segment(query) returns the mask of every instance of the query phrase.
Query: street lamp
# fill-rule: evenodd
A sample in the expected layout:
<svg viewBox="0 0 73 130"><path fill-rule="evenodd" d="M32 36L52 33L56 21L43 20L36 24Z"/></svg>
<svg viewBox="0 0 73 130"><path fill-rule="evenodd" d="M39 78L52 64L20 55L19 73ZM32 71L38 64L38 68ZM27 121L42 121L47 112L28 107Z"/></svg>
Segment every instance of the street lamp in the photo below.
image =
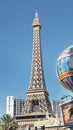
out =
<svg viewBox="0 0 73 130"><path fill-rule="evenodd" d="M72 101L73 99L73 97L70 95L63 95L63 97L61 97L61 100L66 99L70 97Z"/></svg>

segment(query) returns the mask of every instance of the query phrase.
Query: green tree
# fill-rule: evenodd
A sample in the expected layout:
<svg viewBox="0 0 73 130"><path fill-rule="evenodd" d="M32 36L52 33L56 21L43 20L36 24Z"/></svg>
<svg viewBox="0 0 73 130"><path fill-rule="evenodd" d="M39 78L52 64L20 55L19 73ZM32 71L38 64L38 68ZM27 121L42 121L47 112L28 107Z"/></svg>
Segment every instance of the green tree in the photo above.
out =
<svg viewBox="0 0 73 130"><path fill-rule="evenodd" d="M7 114L4 114L1 119L2 121L2 125L4 130L8 130L10 121L11 120L11 116Z"/></svg>
<svg viewBox="0 0 73 130"><path fill-rule="evenodd" d="M2 120L2 124L3 130L7 130L11 127L14 129L12 130L16 130L18 127L18 125L16 121L8 114L4 114L1 119Z"/></svg>
<svg viewBox="0 0 73 130"><path fill-rule="evenodd" d="M0 130L3 130L3 128L1 124L0 125Z"/></svg>
<svg viewBox="0 0 73 130"><path fill-rule="evenodd" d="M11 125L13 129L14 130L16 130L18 128L18 124L14 119L11 123Z"/></svg>

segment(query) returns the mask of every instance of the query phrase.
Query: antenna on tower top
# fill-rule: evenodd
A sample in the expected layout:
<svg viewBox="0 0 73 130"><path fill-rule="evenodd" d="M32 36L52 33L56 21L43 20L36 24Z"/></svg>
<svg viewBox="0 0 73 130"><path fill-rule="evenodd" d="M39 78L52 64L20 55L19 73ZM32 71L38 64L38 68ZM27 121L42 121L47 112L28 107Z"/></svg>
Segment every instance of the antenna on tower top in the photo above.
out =
<svg viewBox="0 0 73 130"><path fill-rule="evenodd" d="M36 8L36 12L35 17L38 17L38 12Z"/></svg>

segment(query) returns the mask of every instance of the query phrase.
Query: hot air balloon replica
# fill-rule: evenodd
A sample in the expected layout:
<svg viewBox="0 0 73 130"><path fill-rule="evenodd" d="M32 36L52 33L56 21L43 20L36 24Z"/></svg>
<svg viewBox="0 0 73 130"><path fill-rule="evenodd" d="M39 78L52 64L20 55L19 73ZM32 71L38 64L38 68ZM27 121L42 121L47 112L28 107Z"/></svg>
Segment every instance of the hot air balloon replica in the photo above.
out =
<svg viewBox="0 0 73 130"><path fill-rule="evenodd" d="M73 45L71 46L70 46L62 52L58 59L57 60L57 69L56 70L58 79L60 82L64 87L72 92L73 92Z"/></svg>

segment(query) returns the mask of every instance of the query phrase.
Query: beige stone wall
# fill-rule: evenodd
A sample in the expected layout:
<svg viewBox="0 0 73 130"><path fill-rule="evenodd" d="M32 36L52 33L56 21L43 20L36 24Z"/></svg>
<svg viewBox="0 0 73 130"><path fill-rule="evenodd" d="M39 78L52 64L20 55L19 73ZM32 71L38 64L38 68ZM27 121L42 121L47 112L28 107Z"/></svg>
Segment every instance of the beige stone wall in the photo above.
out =
<svg viewBox="0 0 73 130"><path fill-rule="evenodd" d="M31 119L31 120L20 120L20 121L18 121L18 124L20 126L18 130L28 130L29 127L31 127L31 130L34 130L35 127L37 127L38 129L39 130L39 128L41 128L41 126L45 126L45 130L65 130L65 129L60 127L59 128L49 128L49 127L59 126L59 125L63 125L63 122L61 122L61 119L56 119L56 118L45 118L46 119L42 118L42 119L34 119L35 120ZM61 124L62 123L62 124Z"/></svg>
<svg viewBox="0 0 73 130"><path fill-rule="evenodd" d="M57 127L59 128L45 128L45 130L70 130L70 128L61 128Z"/></svg>

